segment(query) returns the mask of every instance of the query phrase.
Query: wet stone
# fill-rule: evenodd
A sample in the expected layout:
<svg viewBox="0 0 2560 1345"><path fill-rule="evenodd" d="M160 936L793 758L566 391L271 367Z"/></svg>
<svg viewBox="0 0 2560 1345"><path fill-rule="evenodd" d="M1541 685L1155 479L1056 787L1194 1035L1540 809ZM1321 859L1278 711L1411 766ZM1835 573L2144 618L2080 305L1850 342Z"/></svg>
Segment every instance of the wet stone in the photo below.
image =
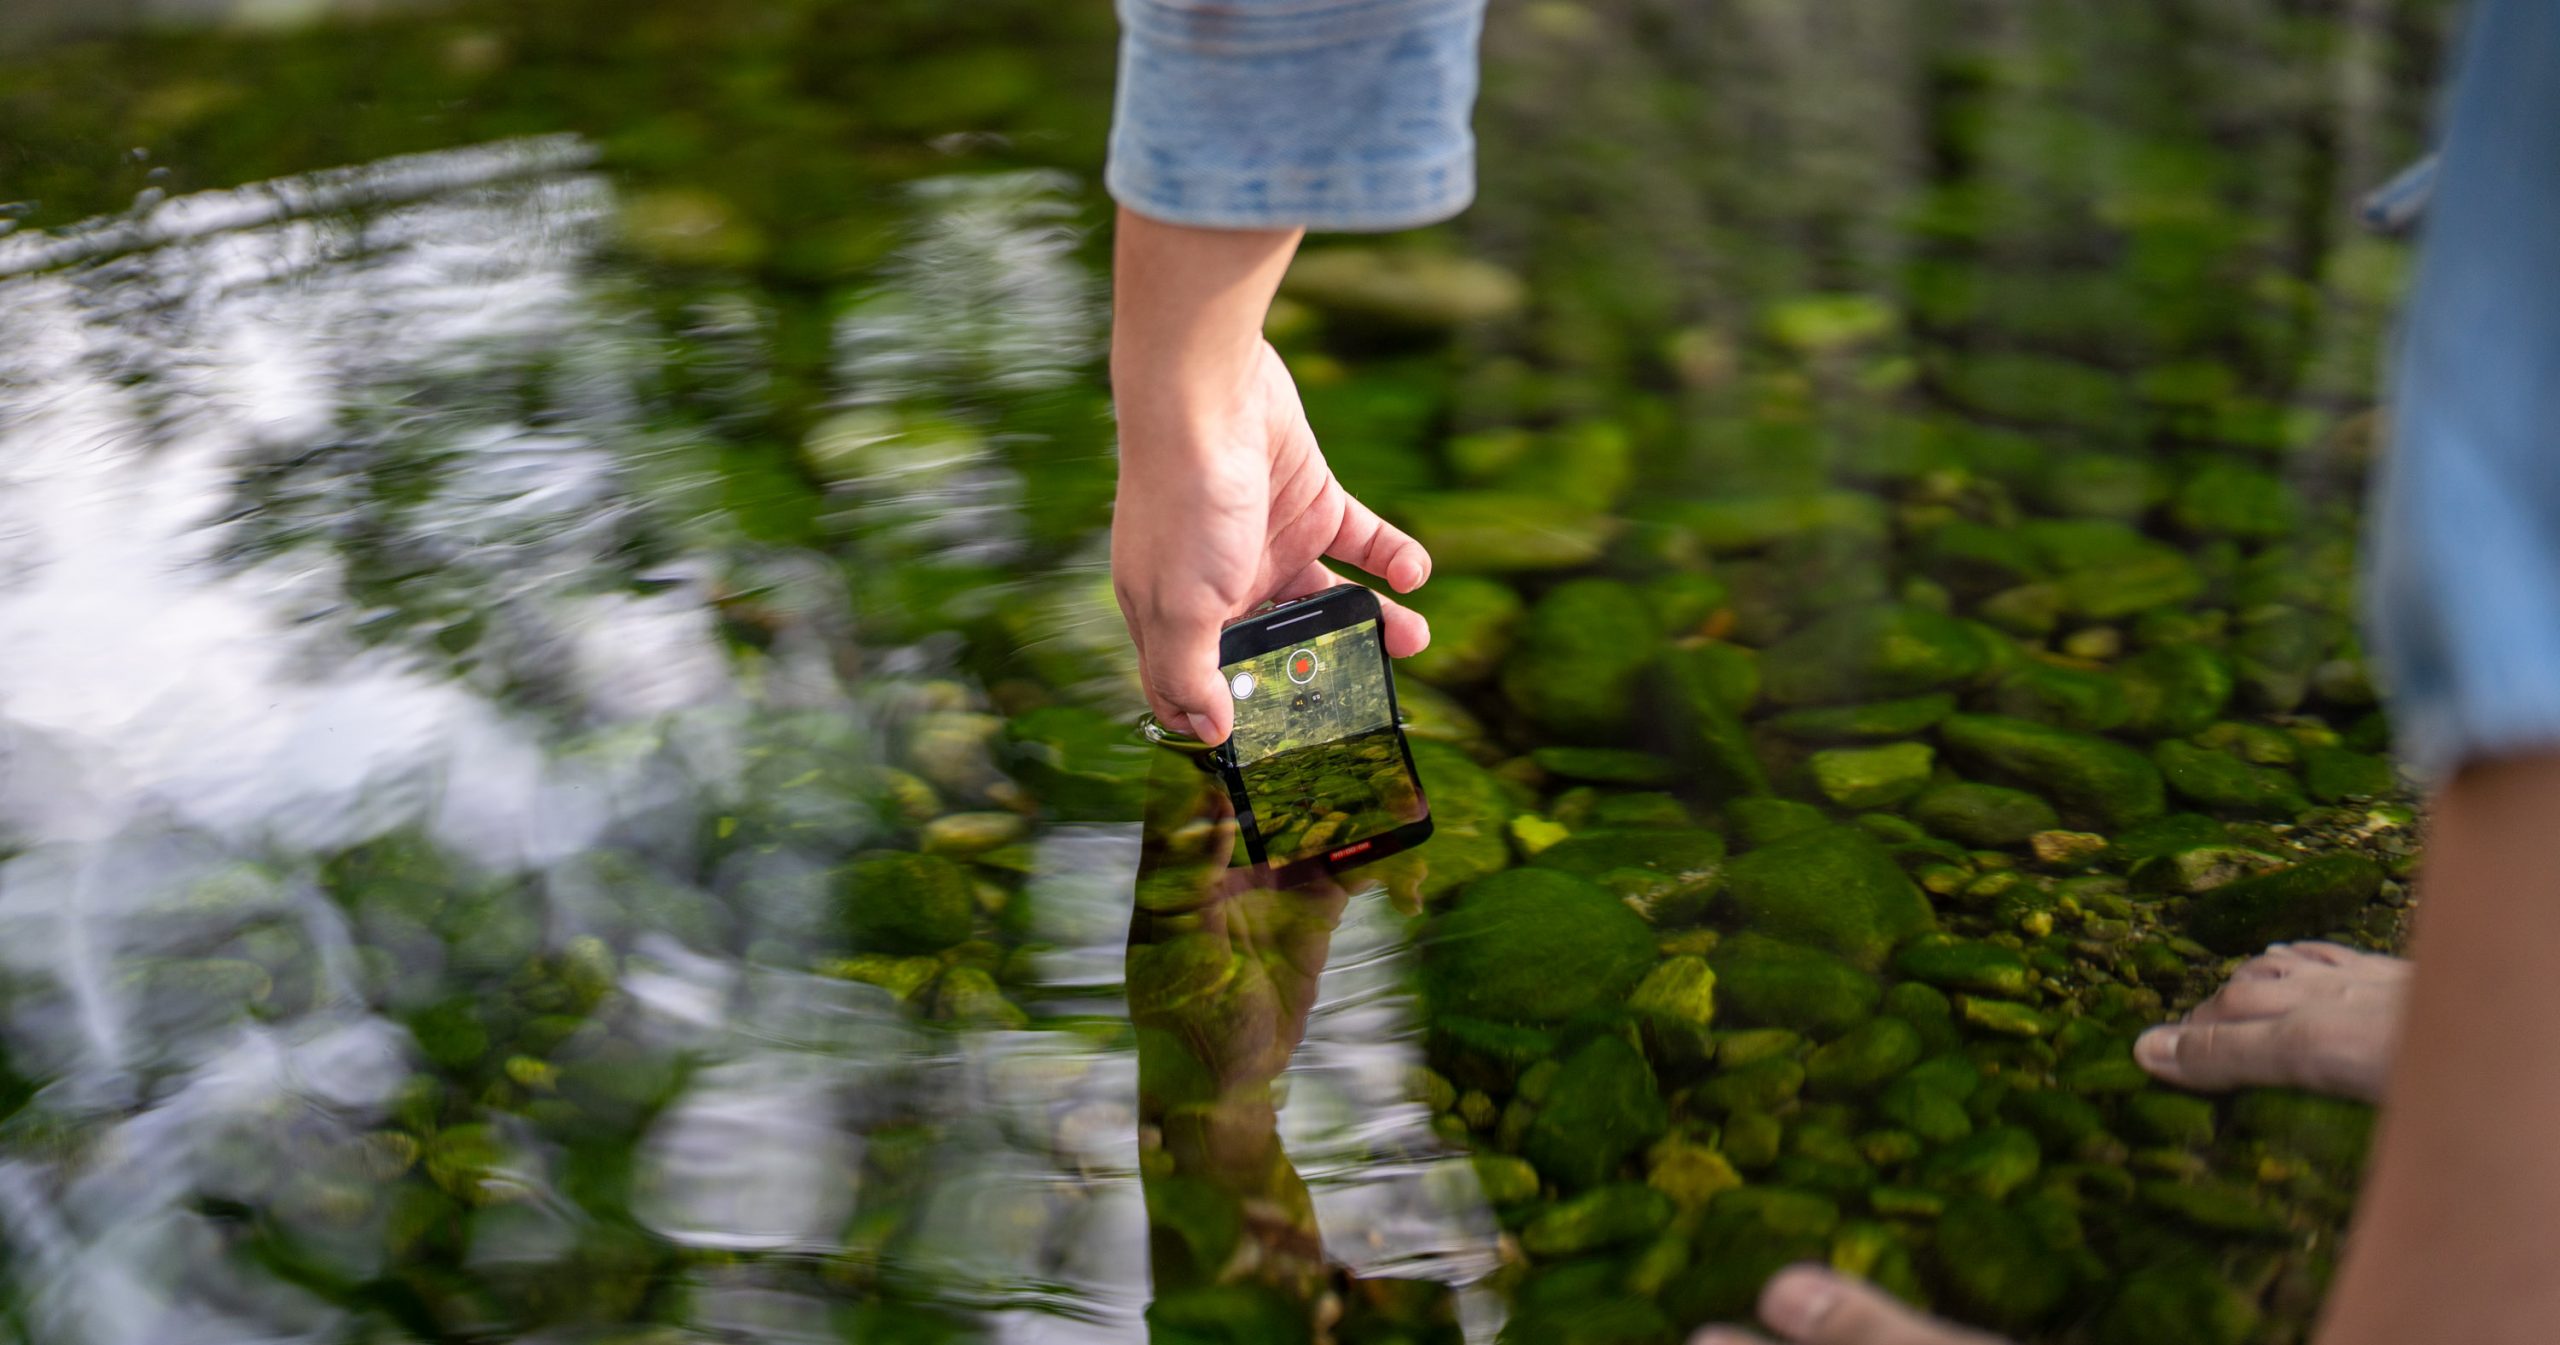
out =
<svg viewBox="0 0 2560 1345"><path fill-rule="evenodd" d="M1833 748L1814 753L1807 761L1807 770L1818 792L1842 808L1876 808L1898 803L1928 784L1935 751L1925 743L1905 742L1866 748Z"/></svg>
<svg viewBox="0 0 2560 1345"><path fill-rule="evenodd" d="M1958 620L1908 604L1883 603L1847 609L1820 619L1765 651L1761 666L1764 689L1769 698L1782 705L1820 705L1916 695L1963 681L1980 672L1989 658L1981 640Z"/></svg>
<svg viewBox="0 0 2560 1345"><path fill-rule="evenodd" d="M834 883L834 902L839 925L857 949L897 954L933 953L969 938L975 920L972 888L967 872L951 860L938 856L892 852L858 859L839 872Z"/></svg>
<svg viewBox="0 0 2560 1345"><path fill-rule="evenodd" d="M1625 584L1597 578L1566 581L1538 601L1521 623L1517 646L1500 674L1507 700L1542 728L1571 740L1605 741L1622 735L1632 723L1638 685L1657 648L1653 619L1642 598Z"/></svg>
<svg viewBox="0 0 2560 1345"><path fill-rule="evenodd" d="M1427 620L1432 640L1424 650L1401 663L1399 671L1443 686L1462 687L1478 683L1496 672L1511 647L1513 635L1525 609L1516 591L1507 584L1480 576L1451 573L1399 599Z"/></svg>
<svg viewBox="0 0 2560 1345"><path fill-rule="evenodd" d="M2253 952L2271 942L2313 937L2344 926L2375 896L2384 877L2379 866L2359 854L2334 854L2312 859L2287 869L2228 882L2197 896L2190 918L2190 931L2204 945L2226 955Z"/></svg>
<svg viewBox="0 0 2560 1345"><path fill-rule="evenodd" d="M1958 1308L1970 1318L2006 1330L2023 1330L2041 1321L2061 1305L2071 1286L2070 1268L2035 1229L2010 1210L1981 1198L1952 1199L1937 1223L1933 1248L1938 1269Z"/></svg>
<svg viewBox="0 0 2560 1345"><path fill-rule="evenodd" d="M2166 1341L2184 1345L2239 1345L2256 1337L2260 1321L2255 1305L2200 1260L2140 1269L2125 1277L2098 1318L2094 1336L2099 1345L2161 1345Z"/></svg>
<svg viewBox="0 0 2560 1345"><path fill-rule="evenodd" d="M1865 969L1877 969L1897 942L1935 926L1934 914L1927 901L1882 846L1864 831L1830 826L1759 847L1726 864L1724 901L1746 930L1826 949Z"/></svg>
<svg viewBox="0 0 2560 1345"><path fill-rule="evenodd" d="M1874 980L1854 966L1822 951L1755 934L1741 933L1723 940L1709 959L1717 975L1719 1010L1738 1022L1791 1029L1822 1037L1835 1035L1872 1015L1881 993Z"/></svg>
<svg viewBox="0 0 2560 1345"><path fill-rule="evenodd" d="M1746 849L1767 846L1794 836L1820 831L1832 825L1830 818L1820 808L1793 800L1760 797L1731 800L1724 808L1725 819L1739 844Z"/></svg>
<svg viewBox="0 0 2560 1345"><path fill-rule="evenodd" d="M1601 1036L1567 1059L1523 1139L1522 1154L1565 1190L1581 1190L1599 1186L1630 1156L1659 1136L1668 1124L1668 1111L1642 1054L1618 1036Z"/></svg>
<svg viewBox="0 0 2560 1345"><path fill-rule="evenodd" d="M2000 786L1966 782L1951 782L1931 787L1912 800L1906 811L1911 818L1935 834L1971 847L1996 848L2022 844L2036 834L2057 827L2061 821L2051 805L2032 793Z"/></svg>
<svg viewBox="0 0 2560 1345"><path fill-rule="evenodd" d="M1649 1238L1669 1222L1675 1208L1671 1197L1649 1186L1614 1182L1548 1208L1522 1230L1521 1245L1534 1256L1558 1258Z"/></svg>
<svg viewBox="0 0 2560 1345"><path fill-rule="evenodd" d="M1803 1066L1807 1085L1817 1096L1857 1096L1871 1092L1918 1061L1925 1047L1919 1030L1899 1018L1878 1016L1814 1051Z"/></svg>
<svg viewBox="0 0 2560 1345"><path fill-rule="evenodd" d="M2155 745L2153 757L2170 789L2183 799L2216 812L2254 817L2289 818L2310 806L2290 773L2273 767L2252 765L2231 754L2171 739Z"/></svg>
<svg viewBox="0 0 2560 1345"><path fill-rule="evenodd" d="M1898 699L1843 706L1812 707L1785 711L1768 719L1768 728L1788 737L1809 742L1876 742L1906 739L1925 732L1955 709L1954 696L1940 692Z"/></svg>
<svg viewBox="0 0 2560 1345"><path fill-rule="evenodd" d="M2062 811L2065 820L2085 819L2109 830L2149 819L2164 811L2162 779L2157 768L2137 751L2109 739L2002 716L1956 714L1941 724L1939 732L1951 755L1961 763L2042 792Z"/></svg>
<svg viewBox="0 0 2560 1345"><path fill-rule="evenodd" d="M1555 1022L1600 1005L1618 1003L1653 966L1657 955L1649 926L1619 900L1585 880L1552 868L1508 870L1476 881L1432 925L1423 944L1423 983L1436 1011L1500 1021Z"/></svg>
<svg viewBox="0 0 2560 1345"><path fill-rule="evenodd" d="M1905 945L1893 958L1894 973L1941 988L2009 998L2024 998L2032 989L2032 976L2024 958L2017 951L1994 944L1945 936L1924 936Z"/></svg>

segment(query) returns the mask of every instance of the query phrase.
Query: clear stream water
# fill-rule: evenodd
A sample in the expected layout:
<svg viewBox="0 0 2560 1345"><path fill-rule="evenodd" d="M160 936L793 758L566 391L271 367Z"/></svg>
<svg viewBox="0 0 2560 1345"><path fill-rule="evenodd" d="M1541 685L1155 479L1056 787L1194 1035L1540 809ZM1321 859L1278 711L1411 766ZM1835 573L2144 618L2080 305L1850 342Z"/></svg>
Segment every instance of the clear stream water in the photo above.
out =
<svg viewBox="0 0 2560 1345"><path fill-rule="evenodd" d="M1770 1268L1811 1255L2025 1340L2299 1340L2336 1256L2366 1115L2284 1092L2202 1100L2144 1084L2126 1047L2270 936L2396 945L2416 827L2350 620L2358 492L2379 438L2372 370L2407 254L2354 227L2353 198L2417 152L2446 8L2419 0L2085 7L1967 0L1860 12L1563 0L1499 7L1487 39L1484 201L1454 227L1312 249L1272 322L1338 470L1435 548L1435 647L1403 680L1441 838L1343 889L1270 894L1218 864L1225 820L1185 760L1131 733L1139 702L1104 563L1111 480L1098 167L1111 64L1108 14L1009 4L558 4L20 17L0 55L0 1104L0 1338L36 1342L884 1340L1655 1342L1742 1311Z"/></svg>

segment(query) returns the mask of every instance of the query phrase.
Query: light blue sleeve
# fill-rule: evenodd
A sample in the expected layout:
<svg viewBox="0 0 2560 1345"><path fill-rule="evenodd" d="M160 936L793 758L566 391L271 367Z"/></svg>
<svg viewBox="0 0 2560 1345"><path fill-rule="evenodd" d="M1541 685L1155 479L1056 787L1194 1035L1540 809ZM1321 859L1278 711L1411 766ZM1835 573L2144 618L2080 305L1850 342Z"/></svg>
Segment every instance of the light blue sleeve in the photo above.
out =
<svg viewBox="0 0 2560 1345"><path fill-rule="evenodd" d="M2393 382L2394 453L2378 485L2368 595L2403 755L2422 771L2440 776L2472 760L2560 746L2560 4L2550 0L2483 0L2473 14L2452 93L2437 186L2424 223L2417 280L2405 319Z"/></svg>
<svg viewBox="0 0 2560 1345"><path fill-rule="evenodd" d="M1477 86L1476 52L1485 0L1119 0L1121 59L1106 184L1115 199L1136 212L1173 223L1222 228L1303 227L1319 230L1378 231L1413 227L1446 218L1466 207L1474 191L1473 141L1468 123Z"/></svg>

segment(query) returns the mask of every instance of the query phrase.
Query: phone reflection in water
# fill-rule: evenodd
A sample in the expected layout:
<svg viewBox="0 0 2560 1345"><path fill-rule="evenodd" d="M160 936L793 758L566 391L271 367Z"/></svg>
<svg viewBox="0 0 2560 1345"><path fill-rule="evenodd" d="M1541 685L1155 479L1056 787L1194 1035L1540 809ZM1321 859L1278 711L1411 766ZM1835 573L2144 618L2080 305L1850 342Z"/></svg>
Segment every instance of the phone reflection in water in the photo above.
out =
<svg viewBox="0 0 2560 1345"><path fill-rule="evenodd" d="M1238 826L1218 780L1169 743L1153 771L1127 955L1126 986L1138 1053L1139 1166L1147 1211L1153 1299L1146 1318L1153 1341L1491 1340L1502 1312L1482 1280L1497 1265L1497 1232L1470 1165L1431 1133L1428 1108L1412 1096L1421 1058L1417 1013L1404 983L1404 927L1414 908L1356 875L1276 889L1269 868L1233 864Z"/></svg>

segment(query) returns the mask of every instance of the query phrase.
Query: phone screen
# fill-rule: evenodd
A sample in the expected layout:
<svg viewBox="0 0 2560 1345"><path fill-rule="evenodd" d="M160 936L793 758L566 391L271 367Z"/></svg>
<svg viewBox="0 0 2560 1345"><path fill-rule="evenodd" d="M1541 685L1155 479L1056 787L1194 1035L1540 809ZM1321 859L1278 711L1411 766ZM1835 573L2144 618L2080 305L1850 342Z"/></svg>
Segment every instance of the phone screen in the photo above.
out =
<svg viewBox="0 0 2560 1345"><path fill-rule="evenodd" d="M1428 808L1409 767L1395 718L1379 623L1373 618L1223 665L1234 704L1233 756L1269 862L1278 866L1344 849L1422 819Z"/></svg>

